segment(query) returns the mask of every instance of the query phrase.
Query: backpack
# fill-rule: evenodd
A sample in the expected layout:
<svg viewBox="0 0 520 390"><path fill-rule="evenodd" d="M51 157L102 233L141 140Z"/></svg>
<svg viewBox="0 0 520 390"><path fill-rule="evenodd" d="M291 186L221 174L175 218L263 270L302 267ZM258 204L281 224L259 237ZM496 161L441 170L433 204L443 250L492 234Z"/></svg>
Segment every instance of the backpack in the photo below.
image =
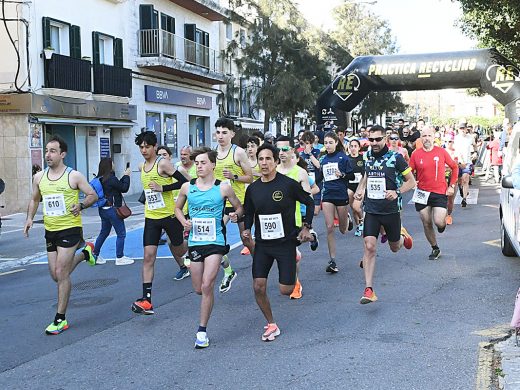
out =
<svg viewBox="0 0 520 390"><path fill-rule="evenodd" d="M95 191L98 197L98 200L91 206L94 207L103 207L107 203L107 199L105 197L104 192L101 181L98 177L94 177L89 183Z"/></svg>

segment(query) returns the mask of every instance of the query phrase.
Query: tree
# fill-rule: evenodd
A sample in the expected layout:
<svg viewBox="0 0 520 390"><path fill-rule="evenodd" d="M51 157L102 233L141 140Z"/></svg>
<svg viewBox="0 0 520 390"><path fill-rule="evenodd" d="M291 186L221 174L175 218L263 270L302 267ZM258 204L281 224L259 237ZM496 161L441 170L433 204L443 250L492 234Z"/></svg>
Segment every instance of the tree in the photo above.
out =
<svg viewBox="0 0 520 390"><path fill-rule="evenodd" d="M371 120L375 123L377 117L384 113L388 112L401 113L406 111L407 107L402 101L399 92L389 92L385 91L383 92L371 92L363 101L359 110L359 114L364 118Z"/></svg>
<svg viewBox="0 0 520 390"><path fill-rule="evenodd" d="M470 37L476 39L479 43L479 47L494 47L502 54L518 65L520 62L520 7L518 0L457 0L461 5L463 16L458 23L464 33Z"/></svg>

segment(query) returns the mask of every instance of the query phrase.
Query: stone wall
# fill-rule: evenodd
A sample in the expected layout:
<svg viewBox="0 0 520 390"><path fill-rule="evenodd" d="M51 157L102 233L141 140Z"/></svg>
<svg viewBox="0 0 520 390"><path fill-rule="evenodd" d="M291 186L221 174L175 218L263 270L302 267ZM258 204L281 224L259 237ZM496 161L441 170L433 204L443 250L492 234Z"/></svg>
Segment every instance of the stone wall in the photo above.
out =
<svg viewBox="0 0 520 390"><path fill-rule="evenodd" d="M0 115L0 176L4 181L6 185L5 191L0 197L0 206L5 206L1 211L2 215L25 211L31 196L31 186L32 171L29 145L30 139L29 135L30 131L27 115Z"/></svg>

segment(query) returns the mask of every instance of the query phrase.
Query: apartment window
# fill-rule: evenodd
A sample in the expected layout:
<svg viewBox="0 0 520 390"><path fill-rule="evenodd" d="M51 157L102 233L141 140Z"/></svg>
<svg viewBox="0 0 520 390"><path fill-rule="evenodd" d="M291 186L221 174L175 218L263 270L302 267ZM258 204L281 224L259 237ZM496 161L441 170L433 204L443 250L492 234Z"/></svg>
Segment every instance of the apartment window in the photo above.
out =
<svg viewBox="0 0 520 390"><path fill-rule="evenodd" d="M229 41L231 41L233 37L232 32L232 25L233 24L229 23L225 25L226 31L226 39Z"/></svg>
<svg viewBox="0 0 520 390"><path fill-rule="evenodd" d="M120 67L123 67L123 44L122 39L112 37L112 36L98 32L92 32L93 46L93 60L94 64L101 64Z"/></svg>
<svg viewBox="0 0 520 390"><path fill-rule="evenodd" d="M162 45L163 55L175 58L176 57L175 44L175 19L172 17L161 12L161 27Z"/></svg>
<svg viewBox="0 0 520 390"><path fill-rule="evenodd" d="M43 48L53 48L55 53L76 58L81 58L80 28L69 23L47 17L42 17L43 37Z"/></svg>
<svg viewBox="0 0 520 390"><path fill-rule="evenodd" d="M175 114L164 114L164 145L168 146L171 150L174 157L178 157L178 152L177 129L177 118Z"/></svg>
<svg viewBox="0 0 520 390"><path fill-rule="evenodd" d="M209 67L209 33L203 31L197 28L195 24L185 24L185 56L187 62L205 67Z"/></svg>

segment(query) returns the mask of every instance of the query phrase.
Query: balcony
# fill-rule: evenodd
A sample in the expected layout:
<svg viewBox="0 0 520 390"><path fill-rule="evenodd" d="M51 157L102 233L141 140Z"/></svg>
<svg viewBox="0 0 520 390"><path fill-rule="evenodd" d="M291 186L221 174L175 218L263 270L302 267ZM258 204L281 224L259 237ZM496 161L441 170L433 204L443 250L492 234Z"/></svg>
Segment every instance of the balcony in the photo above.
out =
<svg viewBox="0 0 520 390"><path fill-rule="evenodd" d="M211 21L222 21L226 19L227 15L227 11L218 4L219 3L211 0L170 0L171 2L176 4L186 9Z"/></svg>
<svg viewBox="0 0 520 390"><path fill-rule="evenodd" d="M148 29L144 30L139 30L138 36L139 48L139 54L141 58L137 60L137 66L157 71L171 74L211 84L224 84L226 81L226 76L224 70L224 62L217 51L192 41L163 30L157 29Z"/></svg>
<svg viewBox="0 0 520 390"><path fill-rule="evenodd" d="M91 92L92 87L91 78L91 62L87 60L84 60L58 54L53 54L51 59L45 60L45 87L83 92Z"/></svg>
<svg viewBox="0 0 520 390"><path fill-rule="evenodd" d="M94 74L94 94L100 94L127 97L131 97L132 91L132 81L131 70L129 69L118 67L102 64L94 64L93 68Z"/></svg>

